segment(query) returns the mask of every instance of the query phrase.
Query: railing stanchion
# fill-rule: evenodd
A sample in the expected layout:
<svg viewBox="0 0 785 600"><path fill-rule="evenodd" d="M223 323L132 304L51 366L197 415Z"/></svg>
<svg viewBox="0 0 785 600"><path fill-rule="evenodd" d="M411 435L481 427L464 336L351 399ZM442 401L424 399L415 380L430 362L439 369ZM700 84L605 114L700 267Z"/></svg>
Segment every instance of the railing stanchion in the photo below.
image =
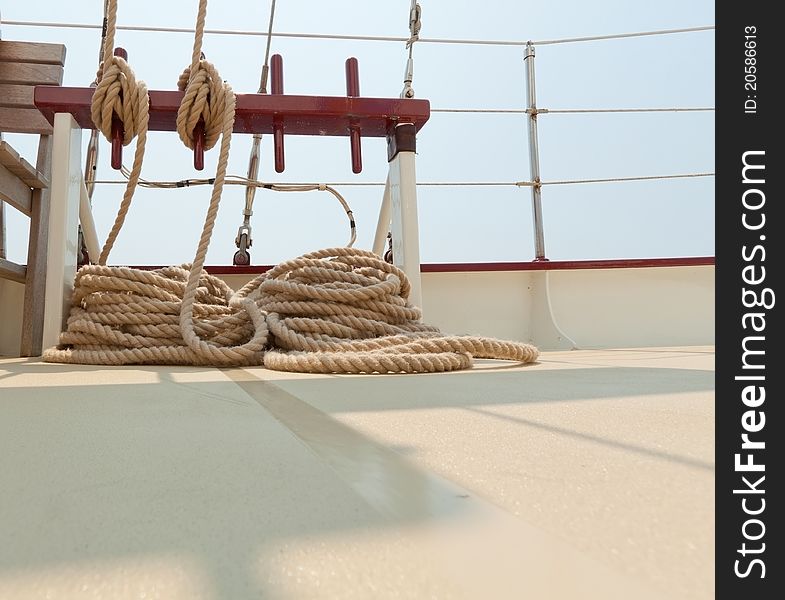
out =
<svg viewBox="0 0 785 600"><path fill-rule="evenodd" d="M532 42L528 42L525 48L524 57L526 76L528 127L530 178L534 185L531 186L532 194L533 224L534 229L535 261L547 261L545 253L545 247L541 195L538 137L537 132L537 117L534 62L535 52Z"/></svg>

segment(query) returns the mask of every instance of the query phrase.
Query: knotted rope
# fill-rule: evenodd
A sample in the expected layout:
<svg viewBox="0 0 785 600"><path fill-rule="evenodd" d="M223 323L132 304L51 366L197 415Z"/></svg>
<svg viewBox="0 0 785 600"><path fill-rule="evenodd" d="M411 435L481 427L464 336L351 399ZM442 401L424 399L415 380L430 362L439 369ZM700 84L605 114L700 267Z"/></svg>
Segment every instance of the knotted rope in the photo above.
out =
<svg viewBox="0 0 785 600"><path fill-rule="evenodd" d="M212 149L223 132L228 156L228 146L231 135L231 127L226 134L225 126L231 111L231 123L233 128L234 118L234 94L230 86L222 80L215 66L204 59L202 48L207 8L207 0L200 0L197 18L191 64L183 72L178 81L178 90L186 92L179 108L176 121L178 134L185 145L190 149L194 148L194 130L201 118L204 122L205 150ZM224 148L222 143L221 154L219 158L219 170Z"/></svg>
<svg viewBox="0 0 785 600"><path fill-rule="evenodd" d="M115 56L105 68L97 90L107 90L93 102L93 118L105 136L110 137L112 112L123 118L126 142L138 135L134 164L118 216L97 265L83 266L77 274L70 316L58 347L44 351L44 360L51 362L101 364L177 364L231 366L263 364L270 369L325 373L392 373L441 372L470 367L472 356L533 362L539 353L532 345L478 337L444 336L436 328L421 323L421 310L408 303L410 285L404 272L372 253L348 247L320 250L280 264L235 292L221 280L207 274L203 268L224 185L234 119L235 97L230 86L222 81L215 67L202 58L201 44L206 16L206 0L200 0L192 62L179 81L185 93L177 118L177 130L185 145L193 147L193 130L200 118L204 120L207 150L222 139L212 195L193 264L150 271L104 266L113 242L120 229L139 178L147 128L147 106L145 84L137 83L126 63ZM117 0L109 0L107 47L113 46ZM132 98L133 108L125 107Z"/></svg>
<svg viewBox="0 0 785 600"><path fill-rule="evenodd" d="M101 132L108 141L112 142L112 122L115 115L121 120L123 127L123 145L127 147L134 138L138 137L131 171L116 219L98 259L99 264L104 265L124 222L140 176L146 144L149 116L149 99L145 83L137 78L124 58L112 55L116 30L117 0L109 0L107 5L106 30L102 55L104 59L99 66L97 78L98 83L92 97L91 114L95 128Z"/></svg>

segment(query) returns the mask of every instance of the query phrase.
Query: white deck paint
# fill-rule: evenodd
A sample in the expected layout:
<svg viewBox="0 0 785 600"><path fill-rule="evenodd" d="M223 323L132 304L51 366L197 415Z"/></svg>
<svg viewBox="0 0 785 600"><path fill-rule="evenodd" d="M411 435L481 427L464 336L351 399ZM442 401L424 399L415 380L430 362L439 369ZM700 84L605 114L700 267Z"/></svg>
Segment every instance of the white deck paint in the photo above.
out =
<svg viewBox="0 0 785 600"><path fill-rule="evenodd" d="M422 273L424 320L448 333L481 335L530 342L543 349L629 347L714 344L714 266L680 266L639 268L541 271ZM22 308L21 296L3 292L0 286L0 327L12 327L21 320ZM0 356L19 356L18 335L10 331L0 333ZM230 275L223 277L233 289L238 289L252 277L247 275Z"/></svg>
<svg viewBox="0 0 785 600"><path fill-rule="evenodd" d="M555 319L581 348L714 344L715 319L715 266L690 266L686 267L670 267L557 271L550 272L550 296Z"/></svg>
<svg viewBox="0 0 785 600"><path fill-rule="evenodd" d="M258 368L230 370L164 367L104 367L53 365L18 359L0 362L0 598L164 598L168 599L321 598L713 598L714 555L713 348L707 347L548 352L537 365L519 368L483 360L473 371L423 376L324 376L277 373Z"/></svg>

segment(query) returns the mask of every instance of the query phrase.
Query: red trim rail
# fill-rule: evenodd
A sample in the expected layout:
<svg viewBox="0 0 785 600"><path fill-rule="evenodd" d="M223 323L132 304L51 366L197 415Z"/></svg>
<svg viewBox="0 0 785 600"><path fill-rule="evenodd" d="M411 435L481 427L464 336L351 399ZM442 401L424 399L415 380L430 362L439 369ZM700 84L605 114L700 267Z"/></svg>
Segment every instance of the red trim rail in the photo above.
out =
<svg viewBox="0 0 785 600"><path fill-rule="evenodd" d="M364 137L385 137L397 123L412 123L418 131L430 118L430 102L425 99L373 98L356 96L346 97L263 94L237 94L235 133L260 134L272 134L276 125L282 124L286 135L350 136L358 127ZM51 124L55 113L71 113L82 128L93 129L90 108L94 88L48 86L35 86L34 103ZM176 131L176 117L183 95L181 91L150 91L150 114L149 131Z"/></svg>
<svg viewBox="0 0 785 600"><path fill-rule="evenodd" d="M667 258L623 259L550 261L504 262L478 263L440 263L422 264L420 270L424 273L480 272L519 271L563 270L608 269L631 268L648 268L694 266L715 266L715 257L674 257ZM205 267L208 272L214 275L257 275L270 270L272 266L259 265L249 266L232 266L214 265ZM163 267L150 265L132 267L145 270L155 270Z"/></svg>
<svg viewBox="0 0 785 600"><path fill-rule="evenodd" d="M443 273L448 272L477 272L510 271L572 270L667 267L692 266L706 266L715 264L715 257L674 257L668 258L621 259L546 261L510 262L475 263L457 263L425 264L421 265L421 272Z"/></svg>

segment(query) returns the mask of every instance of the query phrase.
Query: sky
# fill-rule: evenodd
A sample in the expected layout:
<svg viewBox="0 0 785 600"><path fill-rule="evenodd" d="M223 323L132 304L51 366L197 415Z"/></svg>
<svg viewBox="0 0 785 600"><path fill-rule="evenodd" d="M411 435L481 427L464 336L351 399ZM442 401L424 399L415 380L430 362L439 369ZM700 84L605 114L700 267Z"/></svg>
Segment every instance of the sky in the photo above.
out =
<svg viewBox="0 0 785 600"><path fill-rule="evenodd" d="M546 256L553 260L710 256L714 254L714 177L677 180L547 186L542 193ZM537 105L542 108L714 107L714 31L688 33L536 47ZM663 113L559 114L539 116L540 166L542 181L714 172L714 112ZM714 25L714 3L707 0L664 0L654 3L619 0L536 2L516 0L422 0L422 38L510 40L542 40ZM511 187L422 187L418 188L421 262L530 261L534 256L530 189ZM526 115L434 113L418 135L417 176L419 182L518 181L530 179ZM416 97L429 99L432 108L526 108L526 92L522 46L439 44L420 42L414 48L414 86ZM273 37L271 52L283 55L285 92L308 95L345 95L344 59L355 55L359 61L361 95L396 98L402 90L406 53L403 42L312 40ZM153 265L176 264L192 260L205 216L210 189L139 190L109 264ZM350 236L344 212L330 193L276 193L260 189L254 205L252 264L273 264L311 250L345 244ZM263 138L259 179L272 182L384 182L387 170L385 141L378 138L363 139L363 173L351 173L348 138L286 137L286 172L274 173L271 138ZM358 1L277 0L274 31L407 37L410 0ZM178 76L190 60L193 34L119 31L115 43L127 49L133 71L152 89L175 89ZM94 78L101 31L1 24L2 39L64 43L67 47L64 86L88 86ZM256 93L264 54L265 36L206 35L203 51L237 93ZM150 133L142 176L147 179L175 180L209 176L216 166L217 148L207 154L205 172L193 171L191 153L172 132ZM103 0L0 2L1 20L101 24ZM194 27L197 0L119 0L119 25ZM266 31L271 1L213 0L208 7L207 28ZM231 265L245 192L235 185L225 190L206 264ZM354 212L358 229L357 247L371 249L382 187L339 187ZM100 240L111 228L124 186L98 185L92 199ZM26 262L26 218L7 208L8 259ZM228 173L246 175L251 137L234 135ZM9 134L4 138L34 163L36 138ZM122 179L109 165L108 143L102 140L98 171L99 180ZM131 148L124 153L130 168Z"/></svg>

